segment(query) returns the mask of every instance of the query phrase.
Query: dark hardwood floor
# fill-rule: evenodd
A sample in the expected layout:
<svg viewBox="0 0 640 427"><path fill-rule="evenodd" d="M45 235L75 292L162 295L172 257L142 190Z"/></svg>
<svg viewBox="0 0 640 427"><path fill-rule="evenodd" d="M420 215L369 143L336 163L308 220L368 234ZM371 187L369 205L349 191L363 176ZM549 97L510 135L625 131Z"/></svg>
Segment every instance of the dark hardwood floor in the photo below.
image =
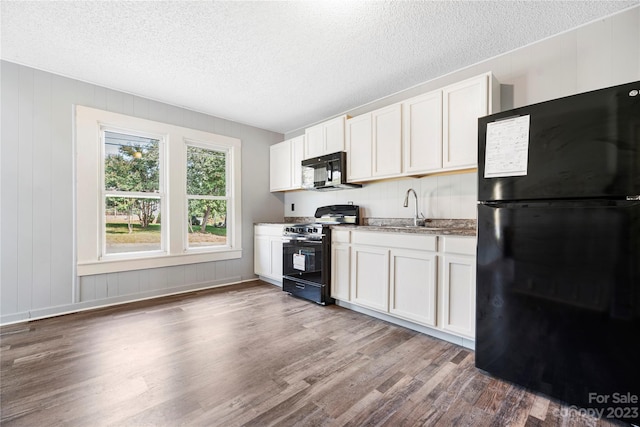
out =
<svg viewBox="0 0 640 427"><path fill-rule="evenodd" d="M1 425L15 426L151 426L320 425L374 426L457 425L480 426L614 425L603 420L591 419L557 402L485 375L475 369L473 351L336 306L323 307L288 296L275 286L256 281L250 283L117 306L26 323L5 326L0 329L1 397Z"/></svg>

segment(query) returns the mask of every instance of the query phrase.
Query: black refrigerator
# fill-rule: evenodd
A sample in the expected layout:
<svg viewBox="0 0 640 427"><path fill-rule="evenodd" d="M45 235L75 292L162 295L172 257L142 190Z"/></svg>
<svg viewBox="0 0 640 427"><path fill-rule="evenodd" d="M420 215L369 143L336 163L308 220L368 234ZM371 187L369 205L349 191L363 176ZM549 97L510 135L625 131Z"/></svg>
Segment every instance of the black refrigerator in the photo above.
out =
<svg viewBox="0 0 640 427"><path fill-rule="evenodd" d="M478 218L476 328L476 366L485 372L565 402L574 410L604 418L614 418L638 424L640 417L640 236L640 82L632 82L498 113L479 119Z"/></svg>

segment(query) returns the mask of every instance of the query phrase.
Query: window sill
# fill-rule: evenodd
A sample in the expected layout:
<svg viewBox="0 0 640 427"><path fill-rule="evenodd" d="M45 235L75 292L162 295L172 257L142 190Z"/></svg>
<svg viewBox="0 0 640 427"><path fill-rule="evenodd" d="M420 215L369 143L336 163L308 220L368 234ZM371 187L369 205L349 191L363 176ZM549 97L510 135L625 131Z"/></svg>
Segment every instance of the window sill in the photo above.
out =
<svg viewBox="0 0 640 427"><path fill-rule="evenodd" d="M125 259L114 259L91 262L85 262L77 264L77 275L82 276L147 269L198 263L236 259L242 258L242 249L232 249L223 251L188 253L177 255L169 255L131 258Z"/></svg>

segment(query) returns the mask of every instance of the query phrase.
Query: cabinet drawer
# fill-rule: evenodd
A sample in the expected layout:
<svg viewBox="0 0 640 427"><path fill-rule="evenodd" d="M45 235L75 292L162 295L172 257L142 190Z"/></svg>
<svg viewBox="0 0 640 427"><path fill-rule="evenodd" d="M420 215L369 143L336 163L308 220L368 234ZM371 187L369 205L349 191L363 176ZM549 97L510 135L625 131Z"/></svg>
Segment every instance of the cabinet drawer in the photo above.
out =
<svg viewBox="0 0 640 427"><path fill-rule="evenodd" d="M411 249L427 251L436 251L436 245L437 237L432 235L423 235L398 233L372 232L354 231L352 234L352 243L356 244L376 246L381 246L389 248L396 248Z"/></svg>
<svg viewBox="0 0 640 427"><path fill-rule="evenodd" d="M476 256L476 237L463 237L447 236L442 238L443 242L443 251L446 253L452 253Z"/></svg>
<svg viewBox="0 0 640 427"><path fill-rule="evenodd" d="M254 226L254 232L256 235L273 236L282 236L283 232L283 227L288 224L261 224Z"/></svg>
<svg viewBox="0 0 640 427"><path fill-rule="evenodd" d="M332 239L332 243L350 243L351 239L351 231L347 230L340 230L332 229L331 233Z"/></svg>

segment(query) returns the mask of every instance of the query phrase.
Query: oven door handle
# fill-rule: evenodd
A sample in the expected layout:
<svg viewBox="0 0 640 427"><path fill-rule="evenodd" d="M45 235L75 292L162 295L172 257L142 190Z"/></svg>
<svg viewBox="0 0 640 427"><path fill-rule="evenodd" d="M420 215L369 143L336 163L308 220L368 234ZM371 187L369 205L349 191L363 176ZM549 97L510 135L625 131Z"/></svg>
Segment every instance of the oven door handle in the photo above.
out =
<svg viewBox="0 0 640 427"><path fill-rule="evenodd" d="M299 241L303 241L316 244L320 244L322 243L322 239L312 239L305 237L283 237L283 241L284 243L291 242Z"/></svg>

